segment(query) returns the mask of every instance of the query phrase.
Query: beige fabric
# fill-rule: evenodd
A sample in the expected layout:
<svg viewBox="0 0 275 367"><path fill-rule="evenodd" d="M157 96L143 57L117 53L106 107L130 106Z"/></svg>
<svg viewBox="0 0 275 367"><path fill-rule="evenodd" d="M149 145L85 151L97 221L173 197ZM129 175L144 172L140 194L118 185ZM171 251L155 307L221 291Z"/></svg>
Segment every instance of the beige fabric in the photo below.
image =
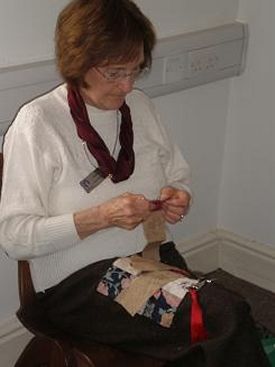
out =
<svg viewBox="0 0 275 367"><path fill-rule="evenodd" d="M142 254L143 257L149 258L157 260L160 260L159 249L160 244L166 240L165 225L165 221L163 216L160 211L156 211L151 214L147 220L143 222L143 228L145 236L148 242L147 245L143 251Z"/></svg>
<svg viewBox="0 0 275 367"><path fill-rule="evenodd" d="M172 269L176 271L179 271L187 275L187 273L183 270L177 268L160 262L153 259L149 259L136 255L135 255L128 257L130 258L131 266L140 272L148 272L161 271L170 270Z"/></svg>
<svg viewBox="0 0 275 367"><path fill-rule="evenodd" d="M122 305L132 316L136 314L153 294L163 286L169 282L178 278L179 278L179 274L168 271L164 271L160 270L160 271L149 272L143 273L133 280L128 288L122 290L116 298L116 301Z"/></svg>
<svg viewBox="0 0 275 367"><path fill-rule="evenodd" d="M148 259L137 255L129 257L131 266L139 275L132 280L130 286L122 290L116 298L115 300L123 306L132 316L136 314L150 297L158 290L166 284L183 276L188 274L183 271L179 273L179 269L152 259Z"/></svg>
<svg viewBox="0 0 275 367"><path fill-rule="evenodd" d="M145 258L159 260L160 262L160 257L159 248L161 244L160 242L151 242L153 243L148 243L144 250L142 252L142 256Z"/></svg>

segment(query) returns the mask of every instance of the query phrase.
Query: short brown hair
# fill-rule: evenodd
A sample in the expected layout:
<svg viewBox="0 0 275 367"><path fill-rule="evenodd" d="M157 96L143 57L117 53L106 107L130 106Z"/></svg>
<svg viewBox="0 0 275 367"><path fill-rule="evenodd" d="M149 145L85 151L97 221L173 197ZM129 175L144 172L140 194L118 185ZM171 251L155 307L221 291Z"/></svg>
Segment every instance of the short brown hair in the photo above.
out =
<svg viewBox="0 0 275 367"><path fill-rule="evenodd" d="M129 0L73 0L61 12L58 18L56 29L56 50L57 64L61 75L68 84L75 85L83 85L85 75L90 68L108 61L115 62L133 61L137 56L139 51L139 47L143 44L144 50L144 65L141 67L150 67L152 60L152 50L156 42L156 38L153 26L149 19L144 15L133 1Z"/></svg>

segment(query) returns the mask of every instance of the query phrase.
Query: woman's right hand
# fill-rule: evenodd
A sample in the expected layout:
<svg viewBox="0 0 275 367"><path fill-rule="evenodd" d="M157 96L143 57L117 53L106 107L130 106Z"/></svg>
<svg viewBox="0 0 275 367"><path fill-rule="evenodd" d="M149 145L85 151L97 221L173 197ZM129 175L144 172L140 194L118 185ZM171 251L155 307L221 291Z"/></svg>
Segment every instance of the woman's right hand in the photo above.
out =
<svg viewBox="0 0 275 367"><path fill-rule="evenodd" d="M83 239L99 230L114 226L122 228L127 230L131 230L138 226L141 222L147 219L150 214L151 204L143 195L129 193L125 193L121 195L111 199L96 207L91 208L74 213L74 220L77 232L80 238Z"/></svg>
<svg viewBox="0 0 275 367"><path fill-rule="evenodd" d="M129 193L125 193L108 201L101 205L99 209L103 217L107 227L116 226L124 229L131 230L133 229L148 217L150 213L150 206L149 201L142 195Z"/></svg>

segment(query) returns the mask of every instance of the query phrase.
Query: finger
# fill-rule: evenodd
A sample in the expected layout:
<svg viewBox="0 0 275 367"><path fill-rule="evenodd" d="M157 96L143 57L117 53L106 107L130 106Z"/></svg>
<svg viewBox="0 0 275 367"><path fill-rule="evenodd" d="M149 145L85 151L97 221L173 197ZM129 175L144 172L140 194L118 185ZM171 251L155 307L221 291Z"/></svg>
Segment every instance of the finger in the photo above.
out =
<svg viewBox="0 0 275 367"><path fill-rule="evenodd" d="M177 215L179 214L175 215L177 214L172 214L170 213L165 216L166 221L170 223L170 224L174 224L179 222L183 222L185 218L185 215L183 214Z"/></svg>
<svg viewBox="0 0 275 367"><path fill-rule="evenodd" d="M159 199L163 201L165 201L171 198L172 198L175 193L175 189L172 187L168 186L166 187L165 187L161 190Z"/></svg>
<svg viewBox="0 0 275 367"><path fill-rule="evenodd" d="M179 215L177 215L173 213L164 213L164 217L165 219L168 223L173 224L177 223L179 219Z"/></svg>
<svg viewBox="0 0 275 367"><path fill-rule="evenodd" d="M181 219L186 216L187 212L188 214L189 207L177 207L169 205L167 205L163 207L163 211L166 218L170 223L171 221L174 223L178 222Z"/></svg>
<svg viewBox="0 0 275 367"><path fill-rule="evenodd" d="M183 214L185 215L188 211L189 210L189 206L177 205L170 205L169 203L165 203L162 208L165 212L170 213L174 215L179 216L179 215Z"/></svg>
<svg viewBox="0 0 275 367"><path fill-rule="evenodd" d="M167 202L168 204L172 204L176 206L184 206L189 205L190 201L190 196L180 192L181 193L176 193L164 202Z"/></svg>

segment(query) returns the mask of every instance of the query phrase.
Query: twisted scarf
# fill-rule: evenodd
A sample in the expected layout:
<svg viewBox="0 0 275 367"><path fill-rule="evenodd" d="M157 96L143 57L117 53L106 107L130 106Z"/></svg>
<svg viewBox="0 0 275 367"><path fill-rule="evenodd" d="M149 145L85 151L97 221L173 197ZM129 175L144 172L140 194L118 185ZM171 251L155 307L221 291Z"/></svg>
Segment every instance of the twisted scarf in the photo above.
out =
<svg viewBox="0 0 275 367"><path fill-rule="evenodd" d="M75 123L78 135L83 141L85 141L90 152L95 158L98 164L98 167L104 177L110 176L111 180L115 183L128 179L134 170L135 164L135 157L133 147L133 132L131 114L128 105L124 102L122 106L119 109L121 116L121 123L119 137L120 146L121 146L117 161L112 156L108 148L103 140L94 128L90 122L87 110L83 99L78 89L68 86L68 92L67 97L71 115Z"/></svg>

